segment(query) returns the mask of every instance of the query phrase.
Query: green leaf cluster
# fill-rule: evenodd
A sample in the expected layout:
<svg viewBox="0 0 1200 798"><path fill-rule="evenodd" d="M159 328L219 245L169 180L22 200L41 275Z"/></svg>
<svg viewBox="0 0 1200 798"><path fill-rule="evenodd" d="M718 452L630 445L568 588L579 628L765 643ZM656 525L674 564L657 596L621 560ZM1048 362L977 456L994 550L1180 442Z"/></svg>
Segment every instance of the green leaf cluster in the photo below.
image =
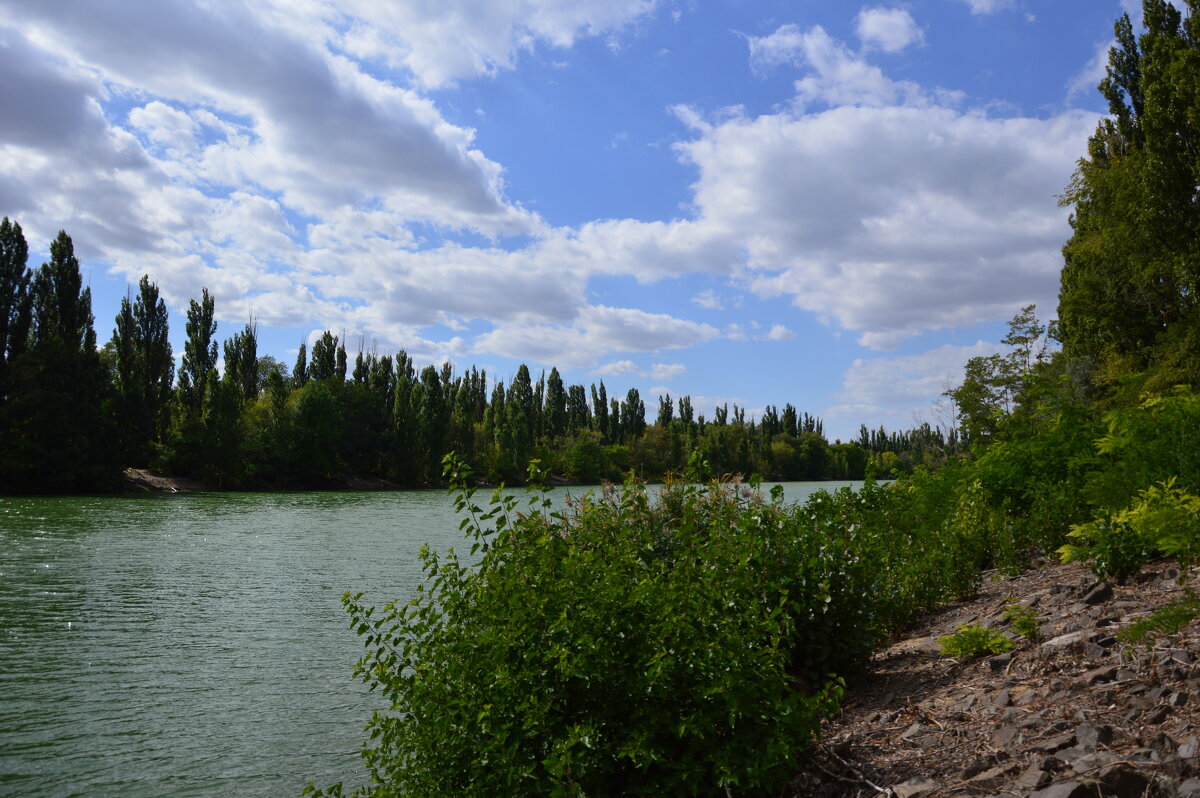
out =
<svg viewBox="0 0 1200 798"><path fill-rule="evenodd" d="M1128 506L1110 515L1073 527L1068 537L1079 542L1065 544L1059 551L1065 561L1091 561L1093 570L1099 578L1112 579L1123 582L1137 573L1151 556L1166 556L1178 558L1185 572L1200 551L1200 498L1175 486L1177 480L1173 477L1143 489Z"/></svg>
<svg viewBox="0 0 1200 798"><path fill-rule="evenodd" d="M484 795L773 795L786 783L825 717L836 710L842 677L853 673L888 635L912 620L915 612L945 600L976 564L927 521L949 515L928 493L871 485L858 492L817 493L804 506L787 506L733 481L666 485L653 497L635 482L573 501L560 512L538 491L525 503L498 490L487 503L476 503L469 470L450 457L446 465L472 554L422 552L427 581L412 601L373 609L358 594L343 601L367 648L356 673L389 701L390 710L374 714L363 756L371 780L355 794L378 796ZM340 796L341 786L313 793Z"/></svg>
<svg viewBox="0 0 1200 798"><path fill-rule="evenodd" d="M975 624L960 626L953 634L938 638L943 656L961 659L974 659L984 656L997 655L1014 649L1016 645L998 630Z"/></svg>

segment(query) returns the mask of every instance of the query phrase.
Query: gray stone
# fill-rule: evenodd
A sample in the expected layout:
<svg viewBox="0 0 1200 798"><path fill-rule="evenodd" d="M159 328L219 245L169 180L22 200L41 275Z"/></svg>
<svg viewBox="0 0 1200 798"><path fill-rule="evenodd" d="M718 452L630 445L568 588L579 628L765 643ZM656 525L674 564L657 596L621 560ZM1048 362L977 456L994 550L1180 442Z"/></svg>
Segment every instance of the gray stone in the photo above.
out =
<svg viewBox="0 0 1200 798"><path fill-rule="evenodd" d="M1076 739L1074 733L1067 733L1067 734L1056 736L1029 746L1029 750L1035 753L1050 754L1056 753L1075 745Z"/></svg>
<svg viewBox="0 0 1200 798"><path fill-rule="evenodd" d="M966 781L971 779L975 776L1008 760L1010 755L1003 751L999 751L994 754L987 756L977 758L974 762L966 767L959 775L959 780Z"/></svg>
<svg viewBox="0 0 1200 798"><path fill-rule="evenodd" d="M1182 691L1177 691L1172 693L1168 696L1167 703L1169 706L1178 707L1186 705L1189 699L1189 693Z"/></svg>
<svg viewBox="0 0 1200 798"><path fill-rule="evenodd" d="M989 769L969 779L968 783L973 789L984 790L994 790L1009 782L1013 776L1021 771L1022 767L1017 763L1007 763Z"/></svg>
<svg viewBox="0 0 1200 798"><path fill-rule="evenodd" d="M1054 651L1068 649L1074 647L1081 647L1096 633L1086 630L1081 630L1060 635L1050 639L1041 644L1041 649L1048 651Z"/></svg>
<svg viewBox="0 0 1200 798"><path fill-rule="evenodd" d="M1054 784L1031 794L1029 798L1096 798L1098 792L1093 785L1087 785L1078 781L1072 781ZM1200 793L1197 793L1198 798L1200 798Z"/></svg>
<svg viewBox="0 0 1200 798"><path fill-rule="evenodd" d="M1152 779L1146 774L1136 770L1128 764L1119 763L1105 768L1100 772L1099 781L1103 789L1114 796L1143 796Z"/></svg>
<svg viewBox="0 0 1200 798"><path fill-rule="evenodd" d="M1178 792L1179 798L1200 798L1200 779L1195 778L1191 778L1179 785Z"/></svg>
<svg viewBox="0 0 1200 798"><path fill-rule="evenodd" d="M1038 789L1046 786L1053 778L1050 773L1036 765L1032 765L1027 769L1013 782L1012 786L1021 790L1029 790Z"/></svg>
<svg viewBox="0 0 1200 798"><path fill-rule="evenodd" d="M991 657L987 660L992 671L1000 671L1006 668L1011 662L1013 658L1012 651Z"/></svg>
<svg viewBox="0 0 1200 798"><path fill-rule="evenodd" d="M1111 682L1117 680L1118 666L1105 666L1087 671L1083 674L1082 679L1088 686Z"/></svg>
<svg viewBox="0 0 1200 798"><path fill-rule="evenodd" d="M1200 737L1193 736L1180 744L1177 752L1178 756L1184 759L1194 759L1200 756Z"/></svg>
<svg viewBox="0 0 1200 798"><path fill-rule="evenodd" d="M1081 749L1095 749L1098 745L1109 745L1113 738L1113 730L1111 726L1103 725L1096 727L1088 723L1081 723L1074 731L1077 744Z"/></svg>
<svg viewBox="0 0 1200 798"><path fill-rule="evenodd" d="M1087 605L1094 605L1103 603L1112 599L1114 595L1113 587L1106 582L1099 582L1093 586L1085 593L1082 600Z"/></svg>
<svg viewBox="0 0 1200 798"><path fill-rule="evenodd" d="M1179 747L1175 740L1165 733L1161 732L1149 742L1148 747L1164 759L1175 755Z"/></svg>
<svg viewBox="0 0 1200 798"><path fill-rule="evenodd" d="M1159 706L1152 709L1145 714L1143 718L1144 722L1151 725L1156 725L1164 722L1171 712L1170 708L1166 706Z"/></svg>
<svg viewBox="0 0 1200 798"><path fill-rule="evenodd" d="M891 788L897 798L923 798L933 793L939 789L939 786L931 780L919 777L915 777Z"/></svg>
<svg viewBox="0 0 1200 798"><path fill-rule="evenodd" d="M1002 748L1012 743L1020 731L1019 725L1014 724L999 726L992 734L991 739L992 744L997 747Z"/></svg>

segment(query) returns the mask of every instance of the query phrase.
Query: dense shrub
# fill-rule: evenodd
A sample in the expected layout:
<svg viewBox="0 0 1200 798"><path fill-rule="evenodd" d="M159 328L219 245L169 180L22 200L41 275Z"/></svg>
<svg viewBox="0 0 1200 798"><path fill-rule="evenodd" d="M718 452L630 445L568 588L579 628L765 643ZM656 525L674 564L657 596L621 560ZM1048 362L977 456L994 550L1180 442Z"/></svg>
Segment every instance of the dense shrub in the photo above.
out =
<svg viewBox="0 0 1200 798"><path fill-rule="evenodd" d="M979 564L988 557L988 537L964 521L960 497L971 483L971 467L957 463L935 472L918 471L907 484L815 493L804 505L783 505L781 490L768 499L735 481L665 485L653 496L636 484L586 497L557 512L536 492L526 507L497 491L486 509L475 504L466 470L450 461L448 471L473 556L422 552L428 580L413 600L377 611L349 594L343 601L367 649L356 672L390 701L391 711L375 713L363 756L372 780L356 794L379 796L483 795L766 795L779 792L840 695L840 679L860 668L873 649L927 608L977 589ZM340 785L318 795L342 795Z"/></svg>
<svg viewBox="0 0 1200 798"><path fill-rule="evenodd" d="M1176 487L1176 478L1172 478L1142 490L1127 508L1075 526L1069 536L1079 543L1064 545L1059 551L1065 561L1088 560L1098 578L1123 582L1137 573L1152 556L1169 556L1178 558L1186 571L1200 553L1200 498Z"/></svg>

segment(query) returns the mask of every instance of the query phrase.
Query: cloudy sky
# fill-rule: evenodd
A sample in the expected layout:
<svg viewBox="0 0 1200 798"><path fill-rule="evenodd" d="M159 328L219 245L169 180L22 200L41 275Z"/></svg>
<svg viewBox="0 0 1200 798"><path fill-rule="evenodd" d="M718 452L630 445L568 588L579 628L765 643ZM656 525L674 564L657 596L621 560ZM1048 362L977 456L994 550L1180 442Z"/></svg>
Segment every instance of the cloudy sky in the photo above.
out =
<svg viewBox="0 0 1200 798"><path fill-rule="evenodd" d="M833 0L217 0L0 0L0 212L23 224L37 264L60 227L72 235L95 296L98 336L104 341L126 288L148 273L170 303L176 351L182 351L182 309L206 286L216 298L220 338L233 334L252 314L260 322L260 350L290 363L300 342L326 328L379 355L404 348L422 362L452 361L508 380L522 361L536 371L556 364L568 382L605 381L611 396L637 386L650 407L658 394L692 395L701 412L725 401L756 410L789 402L824 419L830 436L851 437L859 423L904 427L923 417L969 356L993 351L1014 311L1031 302L1053 317L1067 213L1056 204L1103 106L1094 89L1122 2L1115 0L924 0L861 6Z"/></svg>

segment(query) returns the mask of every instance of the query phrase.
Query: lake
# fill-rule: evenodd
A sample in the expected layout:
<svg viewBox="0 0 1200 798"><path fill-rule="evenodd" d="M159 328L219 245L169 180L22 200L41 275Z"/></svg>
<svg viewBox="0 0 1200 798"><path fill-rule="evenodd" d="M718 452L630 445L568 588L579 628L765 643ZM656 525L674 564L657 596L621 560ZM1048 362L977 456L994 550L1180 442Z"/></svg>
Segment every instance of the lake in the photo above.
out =
<svg viewBox="0 0 1200 798"><path fill-rule="evenodd" d="M375 605L409 596L422 577L418 555L422 544L467 550L449 497L442 491L261 494L203 494L133 497L0 498L0 796L298 796L307 782L359 784L362 729L381 701L350 675L362 648L339 604L344 591L364 591ZM785 499L798 502L814 491L858 483L785 483Z"/></svg>

